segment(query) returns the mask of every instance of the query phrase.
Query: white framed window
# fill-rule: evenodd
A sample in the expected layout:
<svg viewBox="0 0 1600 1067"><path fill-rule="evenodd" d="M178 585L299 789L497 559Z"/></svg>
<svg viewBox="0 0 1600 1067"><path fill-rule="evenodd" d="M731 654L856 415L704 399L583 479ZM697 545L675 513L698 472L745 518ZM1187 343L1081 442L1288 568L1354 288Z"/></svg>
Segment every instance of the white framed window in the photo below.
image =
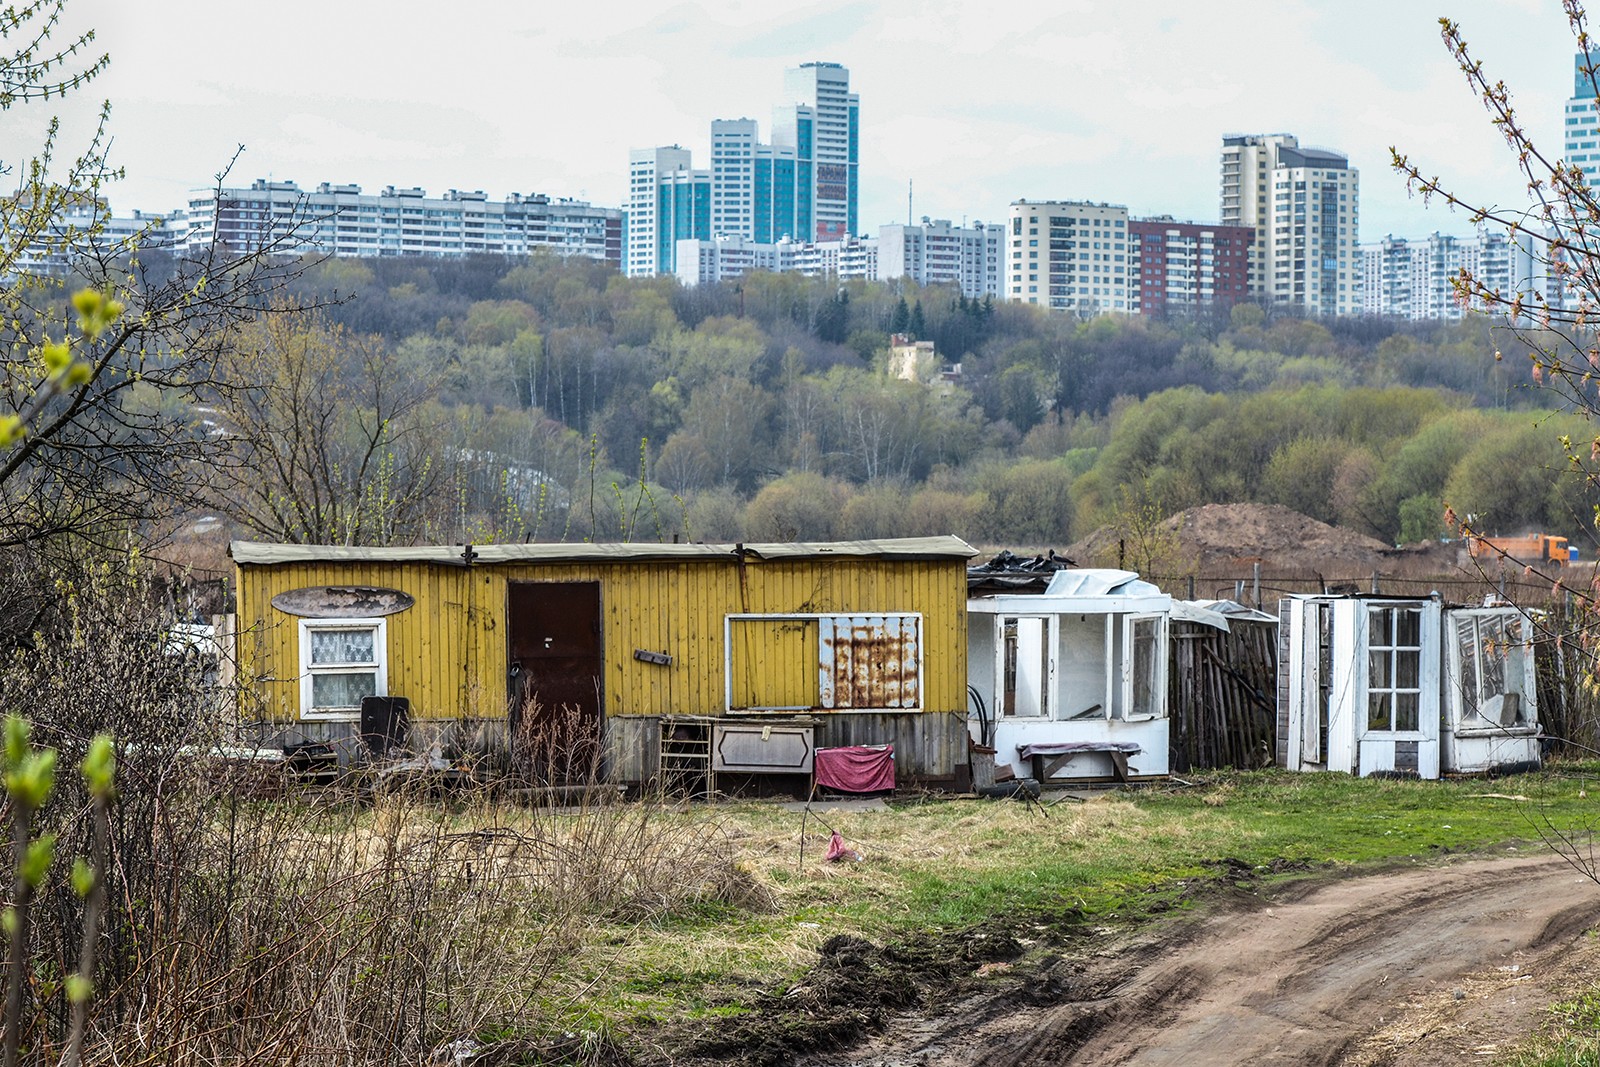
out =
<svg viewBox="0 0 1600 1067"><path fill-rule="evenodd" d="M1107 642L1112 650L1111 661L1116 668L1108 680L1108 718L1126 721L1143 721L1162 717L1165 708L1167 616L1153 614L1120 616L1107 615Z"/></svg>
<svg viewBox="0 0 1600 1067"><path fill-rule="evenodd" d="M1051 718L1055 712L1051 696L1055 686L1056 659L1055 650L1059 641L1058 618L1042 616L1001 616L998 620L998 669L1002 682L996 703L996 714L1001 717Z"/></svg>
<svg viewBox="0 0 1600 1067"><path fill-rule="evenodd" d="M1408 607L1373 607L1368 609L1368 707L1367 730L1380 732L1418 732L1422 727L1420 716L1422 684L1423 624L1421 608Z"/></svg>
<svg viewBox="0 0 1600 1067"><path fill-rule="evenodd" d="M1457 613L1450 619L1455 638L1455 654L1461 698L1461 721L1463 726L1474 728L1489 725L1500 727L1522 727L1530 724L1524 691L1529 651L1524 634L1524 619L1511 613L1495 610L1479 612L1465 611Z"/></svg>
<svg viewBox="0 0 1600 1067"><path fill-rule="evenodd" d="M382 618L359 619L300 619L299 625L301 717L311 719L341 719L358 717L363 697L387 695L387 665L386 620Z"/></svg>

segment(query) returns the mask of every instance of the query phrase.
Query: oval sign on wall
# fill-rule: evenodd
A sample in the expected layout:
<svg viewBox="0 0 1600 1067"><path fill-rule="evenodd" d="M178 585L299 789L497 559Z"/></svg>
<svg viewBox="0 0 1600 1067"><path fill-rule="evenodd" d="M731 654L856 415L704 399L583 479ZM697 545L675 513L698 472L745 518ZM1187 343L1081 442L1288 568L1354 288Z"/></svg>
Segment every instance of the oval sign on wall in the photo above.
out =
<svg viewBox="0 0 1600 1067"><path fill-rule="evenodd" d="M271 601L273 607L288 614L308 618L373 618L392 615L412 607L415 601L411 595L394 589L356 586L324 586L293 589L274 596Z"/></svg>

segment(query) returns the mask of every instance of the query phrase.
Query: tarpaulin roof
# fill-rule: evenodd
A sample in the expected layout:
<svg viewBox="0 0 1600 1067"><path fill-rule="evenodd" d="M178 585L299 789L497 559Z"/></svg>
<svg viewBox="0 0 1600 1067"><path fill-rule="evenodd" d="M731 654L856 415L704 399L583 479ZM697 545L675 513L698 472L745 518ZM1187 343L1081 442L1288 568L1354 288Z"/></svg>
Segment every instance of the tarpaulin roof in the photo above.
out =
<svg viewBox="0 0 1600 1067"><path fill-rule="evenodd" d="M307 562L422 562L446 565L549 562L611 562L716 560L749 557L772 560L801 558L968 559L978 554L966 541L954 536L827 542L686 544L630 543L545 543L461 546L356 547L232 541L229 550L231 557L240 564L268 565Z"/></svg>

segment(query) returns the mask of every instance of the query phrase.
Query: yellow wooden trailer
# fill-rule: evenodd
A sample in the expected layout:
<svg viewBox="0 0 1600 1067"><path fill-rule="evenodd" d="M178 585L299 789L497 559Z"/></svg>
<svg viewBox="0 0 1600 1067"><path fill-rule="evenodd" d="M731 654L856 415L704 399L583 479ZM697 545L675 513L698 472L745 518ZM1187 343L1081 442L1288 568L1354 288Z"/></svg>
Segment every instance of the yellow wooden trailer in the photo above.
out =
<svg viewBox="0 0 1600 1067"><path fill-rule="evenodd" d="M774 735L792 744L778 760L813 746L893 743L901 781L959 784L966 767L966 565L975 550L956 537L824 543L742 544L551 544L362 548L233 542L230 551L237 568L237 650L245 696L242 710L260 744L341 743L359 734L362 697L405 696L414 747L514 751L519 736L557 729L599 740L599 772L611 782L646 783L660 774L663 737L705 740L709 760L733 771L760 771Z"/></svg>

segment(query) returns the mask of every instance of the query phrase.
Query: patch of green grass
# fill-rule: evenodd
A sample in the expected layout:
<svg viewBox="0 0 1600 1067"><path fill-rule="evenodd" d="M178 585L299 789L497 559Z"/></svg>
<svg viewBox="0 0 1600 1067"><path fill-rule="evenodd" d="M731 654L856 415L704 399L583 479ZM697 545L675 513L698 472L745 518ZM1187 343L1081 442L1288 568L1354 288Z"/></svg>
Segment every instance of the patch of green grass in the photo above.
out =
<svg viewBox="0 0 1600 1067"><path fill-rule="evenodd" d="M1541 1033L1525 1042L1513 1055L1503 1061L1503 1067L1600 1067L1600 985L1593 985L1576 997L1553 1004L1549 1010L1549 1019Z"/></svg>
<svg viewBox="0 0 1600 1067"><path fill-rule="evenodd" d="M821 943L837 933L888 941L986 927L1062 930L1136 922L1190 907L1220 885L1252 887L1333 868L1432 861L1449 853L1544 849L1549 830L1584 835L1600 820L1600 764L1565 765L1560 772L1490 780L1427 782L1268 771L1210 774L1193 786L1108 792L1083 803L1061 801L1046 811L1009 801L946 800L872 812L833 812L824 816L864 858L860 863L827 864L822 859L829 827L808 821L804 864L800 864L800 816L771 805L745 804L693 808L673 818L714 823L733 845L741 868L771 889L774 907L758 913L724 905L686 908L645 926L593 928L563 981L572 1009L630 1021L709 1018L746 1011L766 991L781 990L801 977Z"/></svg>

